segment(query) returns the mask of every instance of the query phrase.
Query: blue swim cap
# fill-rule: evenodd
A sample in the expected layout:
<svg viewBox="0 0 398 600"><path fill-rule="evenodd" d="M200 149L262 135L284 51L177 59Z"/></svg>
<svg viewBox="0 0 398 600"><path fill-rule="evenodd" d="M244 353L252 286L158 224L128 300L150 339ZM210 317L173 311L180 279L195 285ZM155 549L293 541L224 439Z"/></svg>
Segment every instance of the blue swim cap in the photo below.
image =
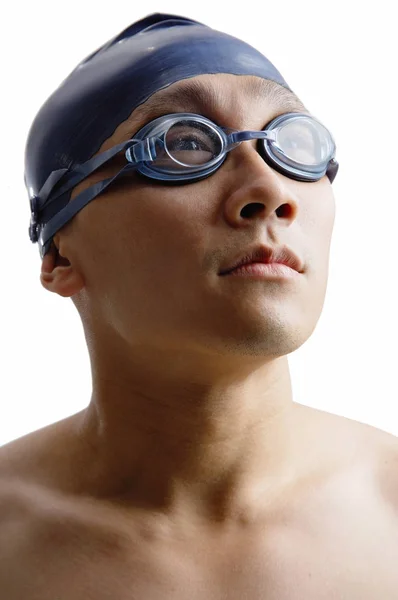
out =
<svg viewBox="0 0 398 600"><path fill-rule="evenodd" d="M61 185L63 176L98 152L104 141L111 136L119 124L128 118L135 108L146 101L152 94L178 81L199 75L222 73L240 75L252 75L276 82L291 91L279 72L266 57L245 42L190 19L169 14L153 14L131 25L87 57L76 67L47 100L36 115L28 135L25 151L25 181L31 205L32 217L29 233L32 241L37 241L39 229L68 204L72 190L51 201L52 196Z"/></svg>

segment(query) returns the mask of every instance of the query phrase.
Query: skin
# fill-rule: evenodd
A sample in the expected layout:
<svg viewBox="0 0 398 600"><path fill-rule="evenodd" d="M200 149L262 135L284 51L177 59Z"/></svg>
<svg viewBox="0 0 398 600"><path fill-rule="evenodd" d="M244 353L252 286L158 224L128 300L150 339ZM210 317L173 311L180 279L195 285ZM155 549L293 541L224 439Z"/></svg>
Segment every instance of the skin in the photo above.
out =
<svg viewBox="0 0 398 600"><path fill-rule="evenodd" d="M327 285L330 246L335 216L333 189L326 175L316 183L298 182L275 171L259 156L254 142L245 142L229 154L223 166L210 177L190 185L166 186L136 176L116 185L87 205L54 238L54 248L42 259L41 282L47 291L72 298L82 319L91 362L93 390L89 406L73 418L70 446L77 450L81 461L75 463L74 492L109 499L126 507L143 506L182 522L238 524L246 523L311 467L313 434L305 408L293 402L287 355L304 345L315 328L322 311ZM271 119L290 110L279 105L274 96L253 93L252 84L258 78L228 75L203 75L194 79L207 90L212 89L218 101L203 107L165 105L163 114L184 110L203 114L218 124L239 129L262 129ZM259 281L218 275L242 250L259 243L288 245L303 261L304 272L290 282ZM150 119L139 106L101 147L99 153L129 138ZM121 155L73 189L72 200L87 187L119 171L126 161ZM181 81L173 89L186 85Z"/></svg>
<svg viewBox="0 0 398 600"><path fill-rule="evenodd" d="M116 185L81 210L54 238L54 248L43 258L41 280L47 290L72 299L81 316L91 360L93 392L87 409L0 448L0 589L7 600L70 598L83 600L182 599L353 600L396 599L398 542L398 445L395 437L374 428L293 402L287 356L308 340L321 314L326 291L330 245L336 206L327 176L316 183L297 182L271 169L256 151L255 142L246 142L231 152L222 167L206 180L183 186L166 186L135 176ZM132 113L103 144L99 152L131 137L143 124L162 113L185 111L201 113L223 126L259 130L273 118L293 109L276 103L277 96L257 78L216 75L196 77L194 83L206 90L204 106L188 104L182 93L185 81L160 92ZM218 276L245 248L261 242L287 245L303 260L304 272L291 282L275 282ZM119 171L126 160L120 156L75 188L71 201L85 188ZM152 100L158 100L157 115L148 110Z"/></svg>

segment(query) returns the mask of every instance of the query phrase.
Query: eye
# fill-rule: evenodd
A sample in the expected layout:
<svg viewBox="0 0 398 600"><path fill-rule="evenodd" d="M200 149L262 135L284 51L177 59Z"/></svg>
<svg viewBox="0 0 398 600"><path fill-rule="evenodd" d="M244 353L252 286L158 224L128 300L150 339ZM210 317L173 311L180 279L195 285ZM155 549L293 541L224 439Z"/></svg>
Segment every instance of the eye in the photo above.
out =
<svg viewBox="0 0 398 600"><path fill-rule="evenodd" d="M165 139L165 145L168 153L174 160L183 165L190 166L204 165L213 160L221 152L221 139L213 129L205 124L189 119L179 121L168 130ZM167 157L159 155L159 160L163 160Z"/></svg>
<svg viewBox="0 0 398 600"><path fill-rule="evenodd" d="M209 145L208 140L204 140L194 136L195 135L184 135L175 137L173 135L170 140L170 136L167 137L167 147L170 152L177 151L199 151L212 152L212 149Z"/></svg>

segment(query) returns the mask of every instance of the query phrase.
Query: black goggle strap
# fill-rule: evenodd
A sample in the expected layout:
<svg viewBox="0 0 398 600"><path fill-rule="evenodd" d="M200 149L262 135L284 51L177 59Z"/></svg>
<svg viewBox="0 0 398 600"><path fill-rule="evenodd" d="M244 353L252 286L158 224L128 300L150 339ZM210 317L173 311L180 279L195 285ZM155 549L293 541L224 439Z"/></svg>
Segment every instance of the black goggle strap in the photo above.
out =
<svg viewBox="0 0 398 600"><path fill-rule="evenodd" d="M101 193L116 179L130 171L135 170L139 165L128 163L112 177L96 183L80 193L73 201L73 203L69 203L48 221L41 230L40 235L36 241L38 241L41 258L45 255L49 248L53 235L94 198ZM132 140L117 146L110 151L111 155L91 169L86 162L81 167L85 165L87 169L87 173L80 172L80 176L71 178L69 182L62 187L58 192L56 196L57 198L64 194L76 185L76 181L81 181L102 164L111 158L126 147Z"/></svg>
<svg viewBox="0 0 398 600"><path fill-rule="evenodd" d="M66 169L60 169L52 172L44 183L37 196L34 195L30 197L31 216L29 231L29 235L32 242L38 241L38 229L40 224L39 219L40 213L46 205L46 207L65 194L101 166L110 160L119 152L125 150L134 139L130 139L95 157L79 165L74 166L73 171ZM131 170L134 165L128 164L114 177L118 177L124 171ZM104 189L114 178L110 180L104 180ZM61 187L53 194L54 189L61 184ZM48 222L46 226L53 222L55 217ZM57 214L63 214L63 209ZM49 199L50 194L53 196Z"/></svg>
<svg viewBox="0 0 398 600"><path fill-rule="evenodd" d="M110 160L118 153L124 150L133 142L139 142L140 140L129 139L127 141L117 145L95 157L90 159L84 163L75 165L72 172L68 169L62 169L52 172L42 187L38 195L40 202L39 209L46 205L48 205L71 189L104 164ZM63 184L56 193L52 195L51 199L47 201L48 197L60 182L63 176L65 180ZM67 177L68 173L71 176Z"/></svg>

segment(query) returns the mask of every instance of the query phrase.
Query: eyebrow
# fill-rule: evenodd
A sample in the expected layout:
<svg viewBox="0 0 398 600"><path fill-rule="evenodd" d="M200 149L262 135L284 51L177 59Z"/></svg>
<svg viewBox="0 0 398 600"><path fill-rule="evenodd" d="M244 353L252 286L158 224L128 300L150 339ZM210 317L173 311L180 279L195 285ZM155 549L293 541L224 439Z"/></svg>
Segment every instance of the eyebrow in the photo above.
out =
<svg viewBox="0 0 398 600"><path fill-rule="evenodd" d="M133 118L151 118L156 115L165 114L171 108L176 112L188 112L192 110L201 110L205 107L210 112L219 111L225 101L222 90L211 87L205 88L199 80L188 79L183 86L168 88L157 93L135 110ZM267 100L275 109L290 112L309 112L297 96L291 91L272 81L258 78L247 83L246 90L257 100Z"/></svg>

